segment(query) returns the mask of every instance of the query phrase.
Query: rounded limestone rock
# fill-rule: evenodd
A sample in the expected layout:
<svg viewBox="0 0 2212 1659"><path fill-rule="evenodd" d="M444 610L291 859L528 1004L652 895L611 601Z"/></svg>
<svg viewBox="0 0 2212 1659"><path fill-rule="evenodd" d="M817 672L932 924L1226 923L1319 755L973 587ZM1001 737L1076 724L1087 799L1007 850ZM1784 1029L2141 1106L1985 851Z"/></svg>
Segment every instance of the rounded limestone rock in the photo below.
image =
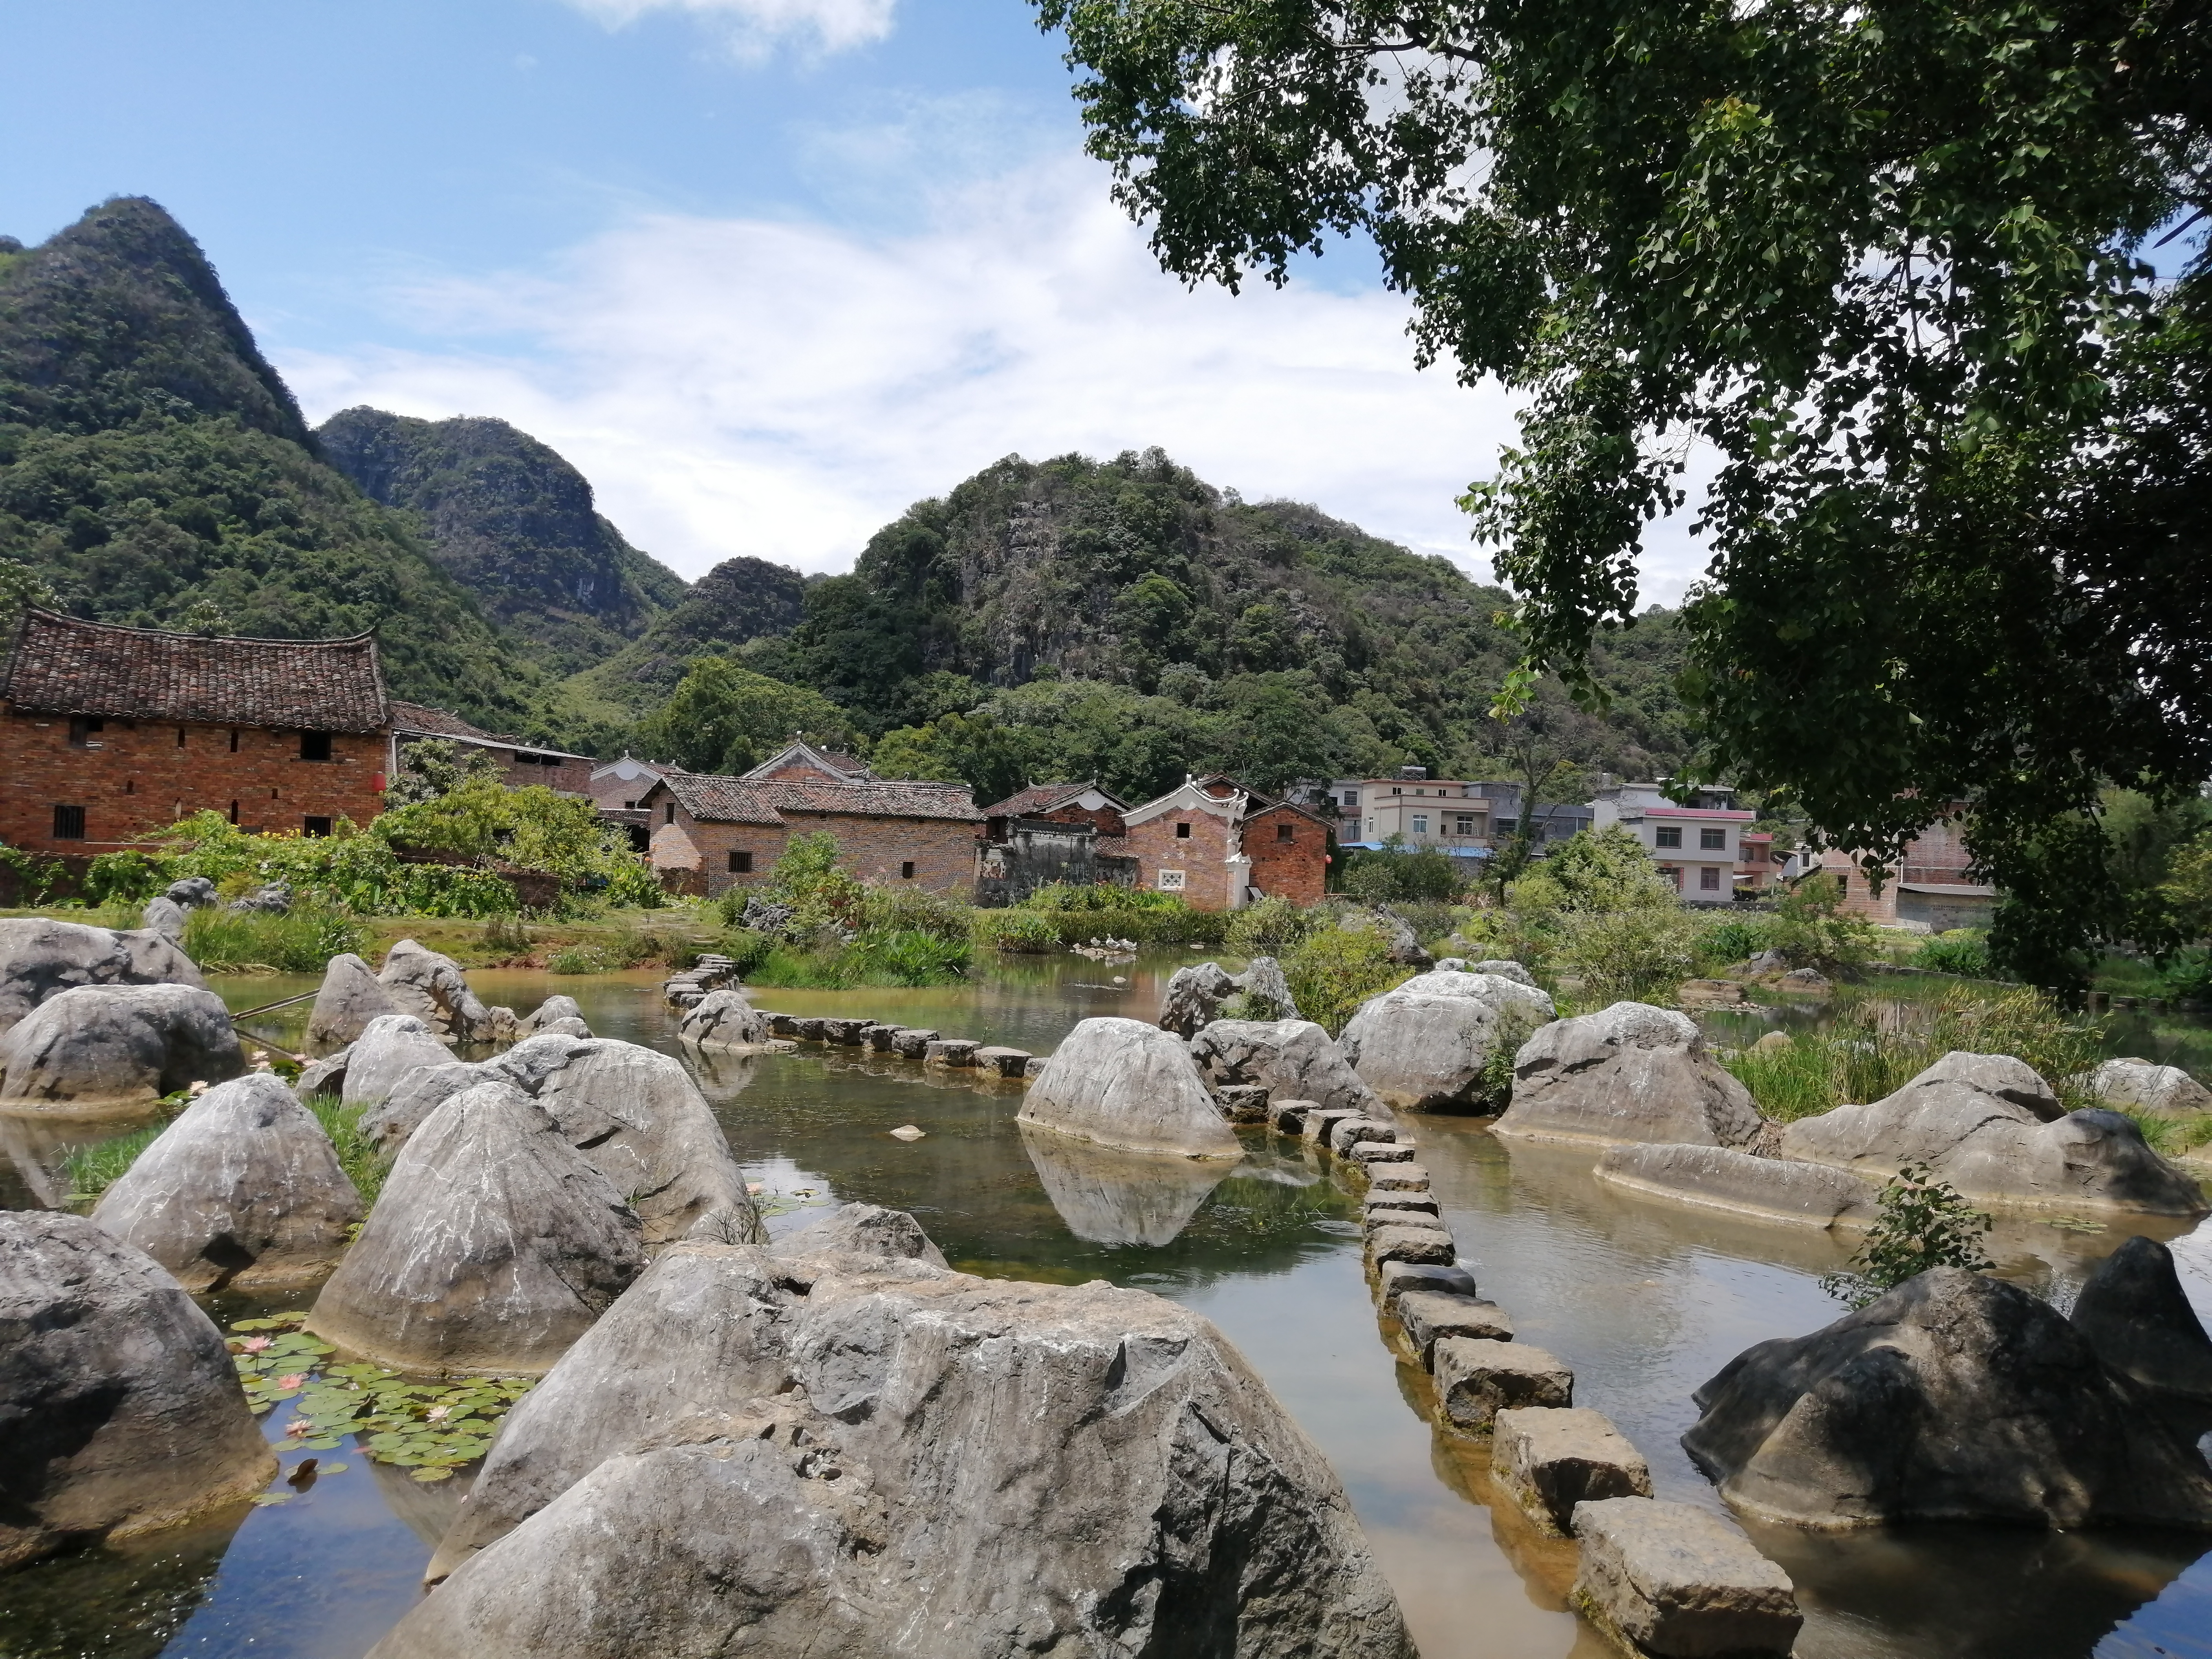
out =
<svg viewBox="0 0 2212 1659"><path fill-rule="evenodd" d="M1242 1158L1243 1146L1210 1093L1186 1043L1160 1027L1127 1018L1096 1018L1082 1020L1066 1037L1027 1091L1018 1121L1022 1123L1124 1150L1177 1154L1196 1158Z"/></svg>

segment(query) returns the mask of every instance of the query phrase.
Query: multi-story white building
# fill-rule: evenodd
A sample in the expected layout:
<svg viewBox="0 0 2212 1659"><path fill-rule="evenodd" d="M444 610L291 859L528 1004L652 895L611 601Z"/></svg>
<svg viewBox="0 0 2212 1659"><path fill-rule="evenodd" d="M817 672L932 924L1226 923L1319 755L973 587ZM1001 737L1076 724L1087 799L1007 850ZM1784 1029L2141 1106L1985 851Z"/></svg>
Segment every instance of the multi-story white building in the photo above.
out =
<svg viewBox="0 0 2212 1659"><path fill-rule="evenodd" d="M1731 903L1736 886L1742 836L1756 819L1753 812L1734 809L1732 792L1716 787L1699 790L1700 798L1716 804L1683 807L1668 799L1662 785L1652 783L1606 784L1592 805L1595 828L1617 824L1635 835L1650 854L1662 878L1670 881L1686 902Z"/></svg>

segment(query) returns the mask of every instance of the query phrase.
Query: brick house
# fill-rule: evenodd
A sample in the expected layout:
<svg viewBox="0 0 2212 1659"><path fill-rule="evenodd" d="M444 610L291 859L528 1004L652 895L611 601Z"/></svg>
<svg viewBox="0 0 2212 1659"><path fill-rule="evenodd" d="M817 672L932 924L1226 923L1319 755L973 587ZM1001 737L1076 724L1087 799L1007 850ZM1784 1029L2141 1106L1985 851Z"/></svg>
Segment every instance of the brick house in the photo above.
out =
<svg viewBox="0 0 2212 1659"><path fill-rule="evenodd" d="M656 870L671 890L718 896L727 889L763 882L793 836L825 830L837 839L841 865L861 880L889 886L911 884L939 892L966 893L975 880L977 835L983 820L965 785L872 780L846 783L799 778L752 780L668 770L639 799L651 820L650 856Z"/></svg>
<svg viewBox="0 0 2212 1659"><path fill-rule="evenodd" d="M796 737L784 750L739 776L745 781L821 781L835 783L860 783L877 781L876 775L856 757L838 751L819 749Z"/></svg>
<svg viewBox="0 0 2212 1659"><path fill-rule="evenodd" d="M1954 816L1929 827L1908 842L1900 865L1885 872L1879 893L1854 855L1833 848L1820 852L1818 867L1838 878L1843 909L1882 925L1899 925L1939 932L1964 927L1989 927L1998 896L1996 888L1970 878L1972 855L1965 843L1961 819Z"/></svg>
<svg viewBox="0 0 2212 1659"><path fill-rule="evenodd" d="M392 700L389 704L392 727L398 751L399 769L405 769L405 749L411 742L425 738L442 739L454 744L465 762L469 751L489 756L501 766L504 782L510 787L544 786L566 794L591 794L594 759L484 731L446 710Z"/></svg>
<svg viewBox="0 0 2212 1659"><path fill-rule="evenodd" d="M279 641L179 634L93 623L32 607L20 623L0 693L0 839L16 848L52 854L88 854L127 846L192 812L213 809L248 830L326 835L341 817L363 823L379 812L392 759L391 716L373 635L322 641Z"/></svg>
<svg viewBox="0 0 2212 1659"><path fill-rule="evenodd" d="M1042 886L1059 881L1084 886L1104 881L1127 886L1136 881L1137 862L1127 854L1126 805L1093 782L1036 784L985 809L985 827L979 852L976 896L979 905L1016 904Z"/></svg>
<svg viewBox="0 0 2212 1659"><path fill-rule="evenodd" d="M1123 813L1129 855L1136 859L1138 884L1155 890L1181 894L1194 908L1214 911L1239 908L1261 896L1284 896L1302 906L1317 903L1325 894L1328 828L1319 817L1298 806L1256 794L1226 776L1188 779L1181 787Z"/></svg>

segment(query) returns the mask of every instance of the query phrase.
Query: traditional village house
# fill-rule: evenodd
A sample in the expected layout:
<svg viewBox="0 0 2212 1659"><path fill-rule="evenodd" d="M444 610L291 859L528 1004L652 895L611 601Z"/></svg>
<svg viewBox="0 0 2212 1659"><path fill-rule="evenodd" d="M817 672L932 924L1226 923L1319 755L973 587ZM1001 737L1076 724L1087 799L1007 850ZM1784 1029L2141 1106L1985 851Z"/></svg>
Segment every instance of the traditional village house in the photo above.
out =
<svg viewBox="0 0 2212 1659"><path fill-rule="evenodd" d="M453 744L465 763L471 753L488 756L501 766L503 783L511 787L542 786L566 794L591 794L593 758L487 732L447 711L394 700L390 702L391 723L398 750L398 769L406 770L405 750L411 743L428 738Z"/></svg>
<svg viewBox="0 0 2212 1659"><path fill-rule="evenodd" d="M1195 908L1212 911L1237 909L1263 896L1281 896L1305 907L1319 902L1324 893L1328 860L1327 823L1305 809L1255 793L1223 775L1187 779L1184 785L1123 814L1128 854L1137 860L1136 879L1145 888L1182 895Z"/></svg>
<svg viewBox="0 0 2212 1659"><path fill-rule="evenodd" d="M1137 879L1137 861L1126 854L1125 804L1092 782L1036 784L985 809L985 829L979 854L976 902L988 906L1018 903L1039 888L1056 881L1086 886L1102 881L1129 885Z"/></svg>
<svg viewBox="0 0 2212 1659"><path fill-rule="evenodd" d="M860 783L877 781L875 774L856 757L837 751L820 749L794 736L793 741L784 749L740 776L746 781L792 781L812 780L835 783Z"/></svg>
<svg viewBox="0 0 2212 1659"><path fill-rule="evenodd" d="M945 893L965 893L975 881L977 834L983 819L965 785L874 780L840 782L805 775L769 778L715 776L671 770L639 798L651 821L650 851L654 867L670 890L716 896L731 888L763 882L793 836L824 830L836 838L842 866L862 880L889 886L908 884Z"/></svg>
<svg viewBox="0 0 2212 1659"><path fill-rule="evenodd" d="M33 607L20 623L1 692L0 837L16 848L58 854L98 853L129 845L191 813L211 809L247 830L328 835L340 817L365 822L379 812L392 759L392 718L373 635L319 641L281 641L173 633L88 622Z"/></svg>
<svg viewBox="0 0 2212 1659"><path fill-rule="evenodd" d="M1907 842L1904 860L1885 872L1879 892L1857 860L1850 854L1829 848L1820 853L1816 867L1833 876L1839 884L1842 909L1878 923L1932 932L1990 927L1998 895L1995 887L1973 880L1969 873L1972 858L1965 843L1961 820L1954 816L1929 827Z"/></svg>

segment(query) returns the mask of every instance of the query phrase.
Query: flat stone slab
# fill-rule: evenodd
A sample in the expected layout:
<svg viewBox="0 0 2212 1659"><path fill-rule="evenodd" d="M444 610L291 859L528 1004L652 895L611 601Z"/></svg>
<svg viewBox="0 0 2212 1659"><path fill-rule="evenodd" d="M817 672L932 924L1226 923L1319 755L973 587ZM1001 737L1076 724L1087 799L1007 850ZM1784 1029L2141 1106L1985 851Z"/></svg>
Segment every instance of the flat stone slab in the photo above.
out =
<svg viewBox="0 0 2212 1659"><path fill-rule="evenodd" d="M1408 1289L1396 1298L1395 1311L1407 1340L1425 1369L1433 1369L1435 1347L1441 1339L1457 1337L1510 1342L1516 1332L1511 1316L1497 1305L1476 1297L1426 1289ZM1606 1492L1596 1496L1620 1495Z"/></svg>
<svg viewBox="0 0 2212 1659"><path fill-rule="evenodd" d="M1456 1248L1451 1235L1442 1228L1409 1225L1384 1226L1368 1236L1367 1250L1370 1261L1378 1267L1393 1261L1450 1266L1456 1258Z"/></svg>
<svg viewBox="0 0 2212 1659"><path fill-rule="evenodd" d="M1413 1161L1416 1149L1411 1146L1364 1139L1349 1146L1344 1154L1352 1162L1370 1167L1391 1164L1407 1164Z"/></svg>
<svg viewBox="0 0 2212 1659"><path fill-rule="evenodd" d="M1823 1229L1869 1224L1876 1212L1877 1186L1853 1172L1816 1163L1756 1156L1735 1149L1682 1144L1647 1143L1610 1147L1598 1160L1594 1171L1599 1180L1639 1195L1742 1215L1760 1220Z"/></svg>
<svg viewBox="0 0 2212 1659"><path fill-rule="evenodd" d="M1302 1133L1306 1115L1319 1109L1317 1103L1309 1100L1283 1099L1273 1101L1270 1105L1270 1123L1278 1132L1287 1134Z"/></svg>
<svg viewBox="0 0 2212 1659"><path fill-rule="evenodd" d="M1429 1170L1417 1163L1401 1163L1376 1168L1370 1172L1370 1191L1426 1191L1430 1184Z"/></svg>
<svg viewBox="0 0 2212 1659"><path fill-rule="evenodd" d="M921 1060L924 1058L927 1044L939 1037L939 1032L933 1029L902 1028L896 1032L890 1044L891 1050L902 1058Z"/></svg>
<svg viewBox="0 0 2212 1659"><path fill-rule="evenodd" d="M994 1073L1003 1078L1021 1078L1026 1075L1031 1057L1029 1052L1006 1046L986 1046L975 1049L970 1063L979 1068Z"/></svg>
<svg viewBox="0 0 2212 1659"><path fill-rule="evenodd" d="M796 1037L799 1034L799 1021L796 1016L762 1011L769 1021L771 1033L778 1036Z"/></svg>
<svg viewBox="0 0 2212 1659"><path fill-rule="evenodd" d="M826 1020L819 1017L800 1017L793 1019L792 1034L801 1040L824 1041Z"/></svg>
<svg viewBox="0 0 2212 1659"><path fill-rule="evenodd" d="M1595 1623L1645 1652L1668 1659L1704 1659L1709 1655L1732 1659L1787 1659L1803 1622L1789 1576L1719 1517L1692 1505L1626 1497L1583 1503L1572 1515L1572 1529L1580 1541L1579 1571L1570 1601Z"/></svg>
<svg viewBox="0 0 2212 1659"><path fill-rule="evenodd" d="M1522 1407L1501 1409L1494 1415L1492 1474L1529 1516L1548 1530L1564 1536L1571 1530L1576 1505L1586 1502L1653 1495L1650 1469L1643 1456L1604 1414L1586 1407Z"/></svg>
<svg viewBox="0 0 2212 1659"><path fill-rule="evenodd" d="M1231 1122L1255 1124L1267 1122L1268 1116L1268 1090L1261 1084L1223 1085L1213 1090L1214 1097Z"/></svg>
<svg viewBox="0 0 2212 1659"><path fill-rule="evenodd" d="M1340 1119L1328 1127L1327 1143L1330 1149L1340 1154L1346 1153L1353 1145L1365 1141L1392 1143L1398 1138L1395 1126L1380 1120L1359 1115L1353 1115Z"/></svg>
<svg viewBox="0 0 2212 1659"><path fill-rule="evenodd" d="M954 1038L934 1038L924 1044L922 1057L926 1063L952 1067L969 1067L976 1064L975 1055L982 1045L974 1040Z"/></svg>
<svg viewBox="0 0 2212 1659"><path fill-rule="evenodd" d="M1381 1213L1438 1215L1439 1206L1432 1194L1424 1192L1370 1191L1364 1198L1364 1212L1370 1218Z"/></svg>
<svg viewBox="0 0 2212 1659"><path fill-rule="evenodd" d="M1571 1406L1572 1370L1546 1351L1513 1342L1466 1337L1444 1337L1435 1344L1432 1365L1438 1402L1451 1426L1473 1433L1489 1433L1497 1412L1508 1407Z"/></svg>
<svg viewBox="0 0 2212 1659"><path fill-rule="evenodd" d="M843 1018L825 1018L822 1022L823 1040L842 1046L859 1046L862 1041L862 1032L875 1022L870 1019Z"/></svg>
<svg viewBox="0 0 2212 1659"><path fill-rule="evenodd" d="M892 1024L878 1024L870 1027L865 1035L866 1045L872 1051L887 1053L893 1052L893 1042L897 1034L905 1028Z"/></svg>
<svg viewBox="0 0 2212 1659"><path fill-rule="evenodd" d="M1304 1139L1327 1147L1330 1143L1330 1135L1334 1125L1342 1121L1361 1115L1350 1109L1316 1107L1306 1112L1303 1116L1301 1132Z"/></svg>
<svg viewBox="0 0 2212 1659"><path fill-rule="evenodd" d="M1423 1229L1449 1233L1449 1225L1436 1212L1413 1210L1378 1210L1363 1212L1363 1223L1365 1232L1370 1236L1385 1227L1400 1226Z"/></svg>
<svg viewBox="0 0 2212 1659"><path fill-rule="evenodd" d="M1385 1310L1394 1310L1397 1302L1408 1291L1430 1291L1480 1299L1477 1284L1471 1273L1455 1265L1437 1265L1394 1261L1382 1265L1378 1273Z"/></svg>

